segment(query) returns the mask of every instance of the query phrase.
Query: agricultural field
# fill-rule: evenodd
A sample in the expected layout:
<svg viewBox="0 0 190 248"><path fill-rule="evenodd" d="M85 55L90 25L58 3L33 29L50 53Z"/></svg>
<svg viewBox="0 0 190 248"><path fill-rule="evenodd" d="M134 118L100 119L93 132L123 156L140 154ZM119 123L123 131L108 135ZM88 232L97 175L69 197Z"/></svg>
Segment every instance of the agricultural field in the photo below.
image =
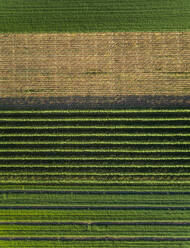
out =
<svg viewBox="0 0 190 248"><path fill-rule="evenodd" d="M46 32L97 32L140 31L180 31L189 30L190 16L189 10L190 6L189 0L161 0L157 1L153 0L120 0L116 1L110 0L105 1L101 0L92 1L88 0L79 1L71 0L38 0L34 1L14 0L1 0L0 5L1 14L0 31L5 33Z"/></svg>
<svg viewBox="0 0 190 248"><path fill-rule="evenodd" d="M75 110L35 111L31 110L19 111L0 111L0 224L0 247L101 247L152 247L171 248L188 247L190 240L190 148L190 110L186 109L166 110L136 110L118 110Z"/></svg>
<svg viewBox="0 0 190 248"><path fill-rule="evenodd" d="M66 98L71 107L75 97L79 97L78 103L82 100L84 103L90 101L92 106L98 102L102 103L106 102L118 102L128 97L136 97L136 99L131 98L131 105L137 101L142 102L140 97L161 97L156 100L157 107L163 97L168 98L171 106L174 103L171 97L179 97L183 99L190 94L190 65L189 61L190 37L190 32L141 32L109 33L77 33L72 34L68 33L54 34L0 34L0 71L0 97L5 100L1 105L5 104L8 98L24 99L36 98L44 100L49 97L49 105L55 104L58 98L64 98L59 105L64 103ZM188 105L190 100L188 97Z"/></svg>
<svg viewBox="0 0 190 248"><path fill-rule="evenodd" d="M184 0L69 0L0 0L0 248L113 248L190 248L190 63L190 0Z"/></svg>

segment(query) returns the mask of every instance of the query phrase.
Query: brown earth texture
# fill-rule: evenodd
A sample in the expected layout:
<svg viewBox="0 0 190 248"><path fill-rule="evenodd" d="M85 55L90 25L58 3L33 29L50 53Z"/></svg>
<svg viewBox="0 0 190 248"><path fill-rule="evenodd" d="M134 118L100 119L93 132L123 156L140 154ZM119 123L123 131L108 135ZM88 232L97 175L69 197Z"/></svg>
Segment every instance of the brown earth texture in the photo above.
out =
<svg viewBox="0 0 190 248"><path fill-rule="evenodd" d="M73 34L69 33L59 34L0 34L0 98L13 97L46 97L79 96L84 97L88 96L109 97L133 95L173 95L177 96L190 95L190 32L130 32L126 33L79 33Z"/></svg>

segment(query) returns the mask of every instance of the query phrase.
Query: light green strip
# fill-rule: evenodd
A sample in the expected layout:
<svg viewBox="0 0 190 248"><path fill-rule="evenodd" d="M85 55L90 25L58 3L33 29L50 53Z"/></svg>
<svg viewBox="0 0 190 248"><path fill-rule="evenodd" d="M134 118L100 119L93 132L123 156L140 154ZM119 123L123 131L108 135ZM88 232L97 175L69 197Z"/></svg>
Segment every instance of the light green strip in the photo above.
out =
<svg viewBox="0 0 190 248"><path fill-rule="evenodd" d="M122 144L126 144L143 145L155 145L153 144L160 145L179 145L190 144L190 142L185 142L181 141L175 142L164 142L166 141L159 142L149 141L151 142L143 141L139 142L121 141L86 141L88 142L80 141L44 141L30 141L32 142L26 141L27 142L20 141L16 142L14 141L8 142L0 141L0 145L11 144L11 145L16 144L14 145L21 144L26 145L31 144L35 145L46 144L53 144L51 145L60 144L69 144L73 145L77 144L81 145L86 144L92 145L90 144L104 144L111 145L118 144L118 145Z"/></svg>
<svg viewBox="0 0 190 248"><path fill-rule="evenodd" d="M34 147L34 149L17 149L8 148L4 149L0 149L0 153L3 152L94 152L98 153L107 152L122 152L147 153L166 153L170 153L175 152L175 153L179 152L190 153L190 150L180 149L155 149L139 150L141 149L136 150L130 149L132 150L122 149L100 149L87 149L83 148L79 149L72 148L74 149L38 149L37 147L36 151Z"/></svg>
<svg viewBox="0 0 190 248"><path fill-rule="evenodd" d="M178 126L166 125L168 126L159 125L161 126L146 126L138 125L140 126L132 125L120 125L106 126L102 125L96 126L82 126L84 125L76 126L62 126L58 125L60 126L0 126L0 129L6 129L4 130L11 129L115 129L121 129L125 128L130 129L138 129L136 128L143 129L186 129L186 128L190 129L190 125Z"/></svg>
<svg viewBox="0 0 190 248"><path fill-rule="evenodd" d="M171 208L169 207L184 208L188 206L184 205L173 205L175 204L170 205L166 205L162 204L161 206L158 206L158 204L149 204L151 205L146 204L143 204L139 206L142 207L166 207ZM22 208L23 207L27 206L28 205L18 204L11 205L13 204L6 204L8 205L2 204L4 205L0 205L2 207L8 207L6 206L12 207L16 206L17 208L17 206ZM38 207L43 206L45 208L50 206L54 207L58 205L53 204L49 205L42 205L32 204L29 206L34 206ZM109 209L111 207L127 207L125 206L127 205L109 205ZM92 207L92 205L75 205L76 207L80 206L88 208L88 207ZM97 207L106 207L104 206L108 207L107 205L101 204L96 204ZM132 204L128 205L127 206L128 207L136 207L139 205L133 205L135 204L131 205ZM69 205L59 205L59 207L69 207Z"/></svg>
<svg viewBox="0 0 190 248"><path fill-rule="evenodd" d="M33 184L37 183L37 184L41 183L42 184L55 184L53 183L61 184L65 183L70 184L93 184L104 184L108 185L113 184L123 185L128 184L132 185L141 184L146 184L152 186L150 185L159 184L163 184L167 185L176 184L174 185L186 184L190 185L190 180L185 180L187 181L181 180L183 181L176 180L178 181L172 180L149 180L142 180L144 181L138 180L128 180L130 181L123 180L118 181L106 180L107 181L99 180L73 180L53 180L46 182L47 181L37 180L29 180L31 181L25 180L3 180L2 178L1 183L6 184L12 183L17 184L20 182L23 184L24 183Z"/></svg>
<svg viewBox="0 0 190 248"><path fill-rule="evenodd" d="M46 122L47 121L57 122L62 121L83 121L81 122L90 121L127 121L182 121L180 120L184 121L186 120L190 121L190 117L178 118L141 118L113 118L105 117L99 118L101 117L96 118L92 118L88 117L90 118L61 118L57 119L51 118L26 118L0 118L0 121L19 121L26 122L24 121L35 122L42 121Z"/></svg>
<svg viewBox="0 0 190 248"><path fill-rule="evenodd" d="M13 172L9 171L11 172L0 172L0 175L3 176L13 176L11 175L18 176L22 176L20 175L29 176L40 176L44 175L49 176L54 176L58 175L67 176L148 176L146 175L153 176L182 176L189 175L190 177L190 172L176 173L169 173L151 172L127 172L119 173L115 172L103 173L94 172L90 173L91 172L86 173L78 172L74 173L70 172L43 172L39 173L33 172Z"/></svg>
<svg viewBox="0 0 190 248"><path fill-rule="evenodd" d="M155 169L155 167L160 168L177 168L175 169L182 168L190 168L190 164L188 165L164 165L166 164L162 165L125 165L121 164L111 165L95 165L91 164L85 165L64 165L66 164L60 165L61 164L53 165L46 165L22 164L10 164L12 165L6 164L0 164L0 167L3 168L11 168L15 167L16 168L29 168L33 167L48 168L92 168L96 169L103 168L119 168L117 167L126 168L144 168Z"/></svg>
<svg viewBox="0 0 190 248"><path fill-rule="evenodd" d="M139 113L151 113L151 112L155 113L159 112L160 113L169 112L167 113L184 112L190 112L190 109L177 109L173 110L165 109L160 110L150 109L140 110L142 109L136 109L116 110L111 110L107 109L109 110L37 110L33 111L27 110L19 111L21 110L4 111L0 111L0 115L2 113L38 113L51 113L49 114L58 113Z"/></svg>
<svg viewBox="0 0 190 248"><path fill-rule="evenodd" d="M167 136L165 137L172 136L184 136L182 137L190 136L190 133L166 133L168 134L161 133L155 134L147 133L149 134L143 133L135 133L137 134L131 133L132 134L124 133L115 133L111 134L101 133L96 134L94 133L83 133L75 134L71 133L67 134L66 133L62 134L36 134L34 133L30 134L26 134L20 133L22 134L0 134L0 136L5 137L26 137L36 136L43 137L69 137L91 137L112 137L116 136L125 137L146 137L162 137Z"/></svg>
<svg viewBox="0 0 190 248"><path fill-rule="evenodd" d="M163 157L159 158L149 157L145 158L131 157L95 157L59 157L14 157L16 156L12 157L8 156L10 157L0 157L0 160L64 160L98 160L135 160L171 160L190 160L190 157Z"/></svg>

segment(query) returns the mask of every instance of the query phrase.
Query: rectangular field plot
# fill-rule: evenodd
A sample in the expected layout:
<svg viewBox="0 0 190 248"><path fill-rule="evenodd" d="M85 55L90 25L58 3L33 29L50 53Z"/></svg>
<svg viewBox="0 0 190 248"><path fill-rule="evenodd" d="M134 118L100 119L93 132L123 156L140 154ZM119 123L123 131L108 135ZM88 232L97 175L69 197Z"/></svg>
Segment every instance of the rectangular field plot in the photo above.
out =
<svg viewBox="0 0 190 248"><path fill-rule="evenodd" d="M106 247L165 248L189 247L190 221L190 142L189 138L190 122L190 110L149 110L138 110L70 111L66 110L58 111L0 111L0 239L0 247L20 248L25 247L66 247L70 248L85 247Z"/></svg>

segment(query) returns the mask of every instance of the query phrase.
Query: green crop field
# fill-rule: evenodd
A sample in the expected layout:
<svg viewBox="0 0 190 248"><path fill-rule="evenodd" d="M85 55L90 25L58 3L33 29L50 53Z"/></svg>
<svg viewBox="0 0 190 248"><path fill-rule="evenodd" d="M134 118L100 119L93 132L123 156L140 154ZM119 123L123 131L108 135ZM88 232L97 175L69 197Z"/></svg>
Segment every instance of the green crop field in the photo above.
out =
<svg viewBox="0 0 190 248"><path fill-rule="evenodd" d="M0 241L0 247L5 248L3 247L18 248L29 248L33 247L38 248L44 247L53 248L51 247L60 248L71 248L69 247L75 248L79 248L83 247L88 248L98 248L102 247L107 248L113 248L111 247L118 248L127 248L125 247L139 248L143 247L144 248L155 248L155 241L135 241L131 242L130 240L128 241L110 241L106 240L102 241L67 241L65 242L59 239L51 241L37 240L13 241L15 240L7 241ZM190 241L185 241L185 245L183 240L181 241L159 241L159 247L162 248L176 248L183 247L188 248L190 244Z"/></svg>
<svg viewBox="0 0 190 248"><path fill-rule="evenodd" d="M189 247L190 243L190 142L189 138L190 122L190 110L153 110L149 110L67 111L0 111L0 211L0 247L74 247L135 247L170 248Z"/></svg>
<svg viewBox="0 0 190 248"><path fill-rule="evenodd" d="M84 233L89 236L99 236L99 237L107 235L111 235L114 233L115 236L133 236L134 234L138 236L143 236L148 234L150 236L166 236L171 233L174 237L181 236L189 236L189 226L182 223L178 224L172 223L168 226L167 223L160 223L156 225L149 223L149 224L141 222L137 224L135 223L121 223L117 224L109 223L91 223L93 224L85 223L78 223L80 224L74 223L70 224L66 223L52 223L52 225L44 223L42 224L33 222L35 223L29 223L24 225L16 224L0 224L0 235L7 236L12 235L16 236L20 235L29 237L34 236L38 236L39 231L42 236L47 237L50 235L54 235L54 237L59 237L63 234L71 236L82 236Z"/></svg>
<svg viewBox="0 0 190 248"><path fill-rule="evenodd" d="M0 32L5 33L14 32L12 33L39 32L102 32L111 31L111 32L126 31L182 31L190 29L190 4L189 0L161 0L157 1L153 0L120 0L116 1L110 0L105 1L101 0L94 1L88 0L79 1L57 0L52 1L48 0L25 1L23 0L1 0L0 5L1 20L0 23Z"/></svg>
<svg viewBox="0 0 190 248"><path fill-rule="evenodd" d="M168 194L161 192L149 192L141 193L141 191L133 192L122 192L118 191L114 192L106 191L101 191L94 193L92 191L84 193L83 191L78 193L74 191L66 192L49 191L48 193L44 193L41 195L37 192L26 191L18 193L13 192L9 193L4 192L1 200L0 198L0 206L14 206L15 203L20 206L28 206L26 205L35 206L56 206L79 206L93 206L94 204L102 206L108 206L112 205L117 206L123 205L122 206L158 206L167 205L174 206L184 206L188 207L190 204L189 194L181 194L181 192L175 192L175 194Z"/></svg>

